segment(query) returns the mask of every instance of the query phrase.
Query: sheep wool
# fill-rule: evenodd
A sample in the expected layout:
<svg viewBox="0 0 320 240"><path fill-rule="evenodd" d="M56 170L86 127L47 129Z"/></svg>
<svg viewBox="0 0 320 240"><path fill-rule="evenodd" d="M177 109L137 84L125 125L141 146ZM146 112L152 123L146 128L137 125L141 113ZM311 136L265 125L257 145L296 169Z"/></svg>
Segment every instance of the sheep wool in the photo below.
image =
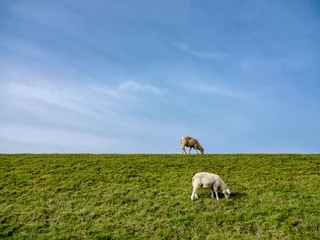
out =
<svg viewBox="0 0 320 240"><path fill-rule="evenodd" d="M229 198L231 193L229 189L222 179L217 175L212 173L204 172L199 172L194 175L192 179L193 191L192 190L191 200L194 200L194 197L198 199L198 196L196 192L199 188L207 188L211 189L211 195L213 199L214 197L214 192L217 200L219 200L218 193L219 189L224 194L225 198Z"/></svg>
<svg viewBox="0 0 320 240"><path fill-rule="evenodd" d="M182 153L183 153L187 154L185 148L185 147L189 147L189 155L192 149L193 147L198 155L198 151L197 151L198 149L201 153L202 154L204 153L204 149L203 148L200 144L198 140L190 136L185 136L180 139L180 142L182 146Z"/></svg>

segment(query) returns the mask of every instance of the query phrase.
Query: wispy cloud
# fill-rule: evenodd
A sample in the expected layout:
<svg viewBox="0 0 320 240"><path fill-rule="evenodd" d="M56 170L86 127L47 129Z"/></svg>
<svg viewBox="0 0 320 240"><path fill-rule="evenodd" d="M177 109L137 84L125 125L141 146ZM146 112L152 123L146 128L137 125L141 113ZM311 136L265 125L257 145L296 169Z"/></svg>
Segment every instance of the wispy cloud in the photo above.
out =
<svg viewBox="0 0 320 240"><path fill-rule="evenodd" d="M183 86L189 90L205 93L210 93L218 95L230 97L235 98L244 98L245 96L245 94L241 92L233 90L233 89L226 88L219 85L209 84L192 84L188 83Z"/></svg>
<svg viewBox="0 0 320 240"><path fill-rule="evenodd" d="M311 53L306 53L298 56L294 55L291 56L279 57L277 59L263 58L262 57L248 58L243 60L240 65L241 69L248 70L255 70L259 71L263 70L268 71L275 71L293 69L301 69L310 66L312 62L313 57Z"/></svg>
<svg viewBox="0 0 320 240"><path fill-rule="evenodd" d="M155 96L163 94L165 90L155 85L142 83L138 82L135 80L126 80L128 81L123 81L118 84L114 85L115 86L94 84L96 85L89 84L88 86L89 88L97 93L100 93L110 97L114 99L115 100L122 102L127 100L131 97L131 101L133 96L138 94L155 95Z"/></svg>
<svg viewBox="0 0 320 240"><path fill-rule="evenodd" d="M277 151L286 141L291 147L295 138L297 146L302 145L313 151L319 151L315 131L317 124L311 119L319 119L319 112L315 103L319 102L319 43L319 17L314 13L315 5L294 2L252 1L240 12L240 1L208 2L171 1L166 0L156 5L146 0L132 3L128 1L105 1L99 0L99 4L92 4L88 1L80 0L73 4L68 1L59 0L55 1L8 1L0 5L5 21L0 31L0 151L13 152L45 152L49 151L62 152L82 151L109 152L178 152L180 148L179 139L184 133L199 137L206 150L212 152L255 151L254 147L266 146L267 151ZM273 135L266 136L270 132L276 132L276 142ZM212 135L216 139L212 146ZM212 109L212 101L216 107Z"/></svg>
<svg viewBox="0 0 320 240"><path fill-rule="evenodd" d="M182 42L177 42L172 44L179 49L184 51L198 58L209 59L222 59L227 57L228 55L228 54L217 52L204 52L198 51L192 48L188 43Z"/></svg>
<svg viewBox="0 0 320 240"><path fill-rule="evenodd" d="M130 81L126 81L120 84L119 84L118 88L120 91L127 90L137 92L144 92L154 94L160 94L163 92L158 87L153 85L147 84L143 84L139 83L134 80L128 80Z"/></svg>
<svg viewBox="0 0 320 240"><path fill-rule="evenodd" d="M152 144L142 144L137 138L143 139L156 137L163 138L175 138L185 132L185 127L172 121L165 122L148 118L148 107L152 107L152 103L159 101L164 89L152 84L145 83L135 80L123 81L113 85L105 85L90 83L78 83L71 81L60 81L55 78L41 76L28 72L24 72L20 74L16 74L3 84L0 90L0 111L6 116L0 119L0 142L6 143L0 148L1 152L92 152L144 152L157 151ZM173 131L163 131L163 129L176 129ZM171 150L167 149L163 148L164 153ZM20 145L26 146L19 149ZM131 145L129 141L135 141ZM20 80L27 79L27 81Z"/></svg>
<svg viewBox="0 0 320 240"><path fill-rule="evenodd" d="M147 97L157 96L162 94L164 90L155 85L143 83L141 83L135 80L127 80L114 85L79 83L75 84L65 79L62 81L58 78L53 78L44 74L35 74L25 71L20 73L6 74L6 77L9 81L3 84L3 87L1 92L2 96L7 96L5 100L1 100L4 104L11 105L15 104L17 100L23 102L30 101L34 104L28 105L21 104L29 109L36 104L37 106L48 105L54 106L87 115L96 116L98 109L104 112L111 107L121 110L127 106L131 106L139 100L139 95L143 94Z"/></svg>

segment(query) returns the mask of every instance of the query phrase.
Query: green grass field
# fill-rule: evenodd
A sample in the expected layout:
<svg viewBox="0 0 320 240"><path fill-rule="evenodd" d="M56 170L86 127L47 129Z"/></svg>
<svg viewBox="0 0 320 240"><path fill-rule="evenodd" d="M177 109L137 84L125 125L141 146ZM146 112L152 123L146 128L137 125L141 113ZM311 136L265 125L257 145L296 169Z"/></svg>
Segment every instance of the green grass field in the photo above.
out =
<svg viewBox="0 0 320 240"><path fill-rule="evenodd" d="M320 239L320 155L266 155L260 154L200 155L143 155L97 155L81 154L41 155L23 154L21 155L0 155L0 238L25 239ZM192 189L191 179L194 174L201 171L207 171L220 175L232 192L230 199L225 199L221 193L220 201L211 198L209 189L198 190L199 200L190 201Z"/></svg>

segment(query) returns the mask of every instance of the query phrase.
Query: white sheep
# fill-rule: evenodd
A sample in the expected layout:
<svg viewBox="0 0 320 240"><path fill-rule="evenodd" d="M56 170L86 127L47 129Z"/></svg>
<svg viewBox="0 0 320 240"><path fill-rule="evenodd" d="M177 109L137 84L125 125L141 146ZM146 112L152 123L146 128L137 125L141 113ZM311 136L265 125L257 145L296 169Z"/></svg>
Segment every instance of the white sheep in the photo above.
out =
<svg viewBox="0 0 320 240"><path fill-rule="evenodd" d="M206 172L199 172L194 175L192 179L193 191L192 190L191 200L193 200L195 196L198 200L198 196L196 192L199 188L210 188L212 192L211 196L214 198L214 193L215 191L216 199L219 200L218 194L218 190L221 190L225 197L226 198L228 199L231 193L228 187L218 175Z"/></svg>
<svg viewBox="0 0 320 240"><path fill-rule="evenodd" d="M185 136L180 139L180 142L182 146L182 153L183 153L187 154L185 148L185 147L189 147L189 155L192 149L193 147L198 155L198 149L202 154L204 153L204 149L203 148L200 144L198 140L190 136Z"/></svg>

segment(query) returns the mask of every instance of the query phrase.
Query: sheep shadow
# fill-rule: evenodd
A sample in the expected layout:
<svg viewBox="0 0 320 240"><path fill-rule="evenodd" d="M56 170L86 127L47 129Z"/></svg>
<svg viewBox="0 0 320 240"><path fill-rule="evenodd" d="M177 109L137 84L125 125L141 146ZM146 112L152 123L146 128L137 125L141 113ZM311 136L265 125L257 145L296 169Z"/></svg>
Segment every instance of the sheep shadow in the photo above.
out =
<svg viewBox="0 0 320 240"><path fill-rule="evenodd" d="M230 196L230 198L235 199L240 199L247 196L247 193L239 192L232 192ZM220 195L219 196L220 198Z"/></svg>
<svg viewBox="0 0 320 240"><path fill-rule="evenodd" d="M230 199L240 199L248 195L246 194L248 193L238 192L232 192L230 196ZM224 199L225 197L223 193L219 192L218 193L219 199Z"/></svg>
<svg viewBox="0 0 320 240"><path fill-rule="evenodd" d="M230 196L230 199L240 199L247 196L247 193L239 192L232 192ZM207 194L209 193L205 192L201 192L199 193L198 194L199 198L207 198L212 196ZM225 197L223 193L219 192L218 191L218 195L219 199L225 199ZM214 197L215 199L215 194Z"/></svg>

